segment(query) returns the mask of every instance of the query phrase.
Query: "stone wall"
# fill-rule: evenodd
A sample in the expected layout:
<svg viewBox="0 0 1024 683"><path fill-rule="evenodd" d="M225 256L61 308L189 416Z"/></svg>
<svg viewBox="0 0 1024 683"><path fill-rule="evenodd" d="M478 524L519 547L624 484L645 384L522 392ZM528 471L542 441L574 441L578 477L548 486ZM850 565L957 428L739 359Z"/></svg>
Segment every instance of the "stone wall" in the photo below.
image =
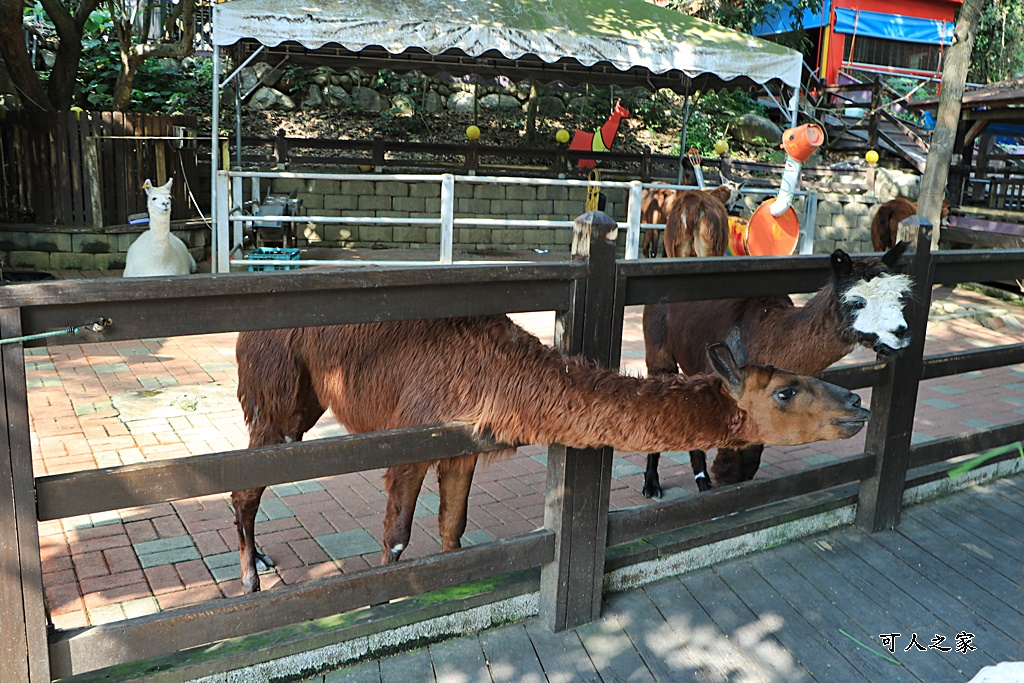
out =
<svg viewBox="0 0 1024 683"><path fill-rule="evenodd" d="M124 268L128 247L148 226L139 225L106 229L94 229L57 226L21 226L0 233L0 257L4 266L10 268L49 271L60 270L118 270ZM173 225L173 233L183 240L197 262L209 257L210 231L206 224L192 222L188 224L180 223Z"/></svg>

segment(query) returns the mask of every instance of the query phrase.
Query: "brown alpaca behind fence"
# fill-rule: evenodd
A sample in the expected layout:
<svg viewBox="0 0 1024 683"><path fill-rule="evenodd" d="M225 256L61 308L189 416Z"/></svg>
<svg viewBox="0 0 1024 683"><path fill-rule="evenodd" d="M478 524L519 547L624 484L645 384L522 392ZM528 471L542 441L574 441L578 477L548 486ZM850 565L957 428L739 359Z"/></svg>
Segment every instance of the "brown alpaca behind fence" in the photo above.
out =
<svg viewBox="0 0 1024 683"><path fill-rule="evenodd" d="M886 202L879 206L872 220L871 235L873 251L881 252L890 249L897 243L899 224L911 216L917 213L917 204L900 197ZM949 213L949 200L943 200L941 208L940 221L946 219Z"/></svg>
<svg viewBox="0 0 1024 683"><path fill-rule="evenodd" d="M707 190L644 189L641 209L641 223L665 224L663 243L663 254L671 258L721 256L725 254L728 241L728 210L740 197L740 184L726 180L718 187ZM644 229L642 254L650 258L657 257L659 229Z"/></svg>
<svg viewBox="0 0 1024 683"><path fill-rule="evenodd" d="M874 349L888 355L908 346L910 339L902 309L912 286L908 277L891 271L909 244L903 241L880 258L870 256L853 259L840 249L831 256L832 279L803 306L797 307L789 296L764 296L646 305L643 320L648 375L706 372L706 359L701 350L708 340L718 339L732 329L739 329L751 363L777 366L800 374L817 375L860 345ZM720 447L709 474L705 449L691 449L690 458L698 489L706 492L714 484L720 486L752 479L759 468L763 445L755 444L742 448ZM647 497L662 497L658 470L660 454L651 452L648 458L642 493Z"/></svg>
<svg viewBox="0 0 1024 683"><path fill-rule="evenodd" d="M509 445L558 443L577 448L609 446L629 451L674 450L755 443L792 444L853 436L868 417L855 394L821 381L770 368L738 366L724 343L708 347L717 375L644 379L599 369L548 347L503 315L471 318L390 322L244 332L237 340L238 393L250 434L250 447L300 440L327 409L352 433L456 421L472 423L476 430ZM396 562L409 542L416 499L429 467L436 466L440 492L439 527L443 550L458 548L466 525L467 503L477 455L390 467L383 477L387 496L382 562ZM239 538L243 588L250 591L260 590L255 561L265 559L255 548L254 523L263 487L232 492ZM511 455L512 449L489 455Z"/></svg>

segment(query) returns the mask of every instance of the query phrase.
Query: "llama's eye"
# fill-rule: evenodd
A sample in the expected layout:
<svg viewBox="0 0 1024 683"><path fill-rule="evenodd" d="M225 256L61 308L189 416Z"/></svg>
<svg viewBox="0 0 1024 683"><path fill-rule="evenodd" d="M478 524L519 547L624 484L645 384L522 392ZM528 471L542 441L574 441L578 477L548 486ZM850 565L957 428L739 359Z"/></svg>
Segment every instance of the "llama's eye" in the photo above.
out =
<svg viewBox="0 0 1024 683"><path fill-rule="evenodd" d="M790 387L785 387L778 390L775 395L777 400L782 403L788 403L794 398L797 393L797 389Z"/></svg>
<svg viewBox="0 0 1024 683"><path fill-rule="evenodd" d="M862 298L857 297L849 300L849 304L854 310L858 310L863 309L866 305L866 300Z"/></svg>

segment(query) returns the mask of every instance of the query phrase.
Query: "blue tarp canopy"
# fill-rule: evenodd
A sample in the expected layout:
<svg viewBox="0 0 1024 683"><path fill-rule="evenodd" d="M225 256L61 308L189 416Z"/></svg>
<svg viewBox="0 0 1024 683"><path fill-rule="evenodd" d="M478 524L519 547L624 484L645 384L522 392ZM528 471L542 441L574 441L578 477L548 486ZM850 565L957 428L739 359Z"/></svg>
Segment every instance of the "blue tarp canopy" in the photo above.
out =
<svg viewBox="0 0 1024 683"><path fill-rule="evenodd" d="M767 19L752 29L751 34L759 37L769 35L774 35L791 31L798 27L809 31L818 29L822 24L822 13L820 9L810 8L803 10L799 18L795 17L793 8L789 8L772 18Z"/></svg>
<svg viewBox="0 0 1024 683"><path fill-rule="evenodd" d="M887 14L861 10L857 11L843 8L835 8L836 22L834 28L835 32L905 42L950 45L955 24L938 20L909 17L895 14Z"/></svg>

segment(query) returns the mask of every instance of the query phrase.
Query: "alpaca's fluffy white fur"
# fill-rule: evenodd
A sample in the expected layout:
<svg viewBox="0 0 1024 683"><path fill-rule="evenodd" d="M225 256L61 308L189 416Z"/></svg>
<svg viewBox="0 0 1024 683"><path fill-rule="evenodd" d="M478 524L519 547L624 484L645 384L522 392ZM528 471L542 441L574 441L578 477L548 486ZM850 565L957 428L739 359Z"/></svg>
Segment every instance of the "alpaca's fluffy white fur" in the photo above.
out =
<svg viewBox="0 0 1024 683"><path fill-rule="evenodd" d="M148 230L140 235L128 249L124 277L164 276L169 275L186 275L196 271L196 262L181 239L170 233L171 199L171 188L173 179L169 179L165 185L158 187L153 187L147 178L143 186L147 196L147 204L150 221Z"/></svg>

